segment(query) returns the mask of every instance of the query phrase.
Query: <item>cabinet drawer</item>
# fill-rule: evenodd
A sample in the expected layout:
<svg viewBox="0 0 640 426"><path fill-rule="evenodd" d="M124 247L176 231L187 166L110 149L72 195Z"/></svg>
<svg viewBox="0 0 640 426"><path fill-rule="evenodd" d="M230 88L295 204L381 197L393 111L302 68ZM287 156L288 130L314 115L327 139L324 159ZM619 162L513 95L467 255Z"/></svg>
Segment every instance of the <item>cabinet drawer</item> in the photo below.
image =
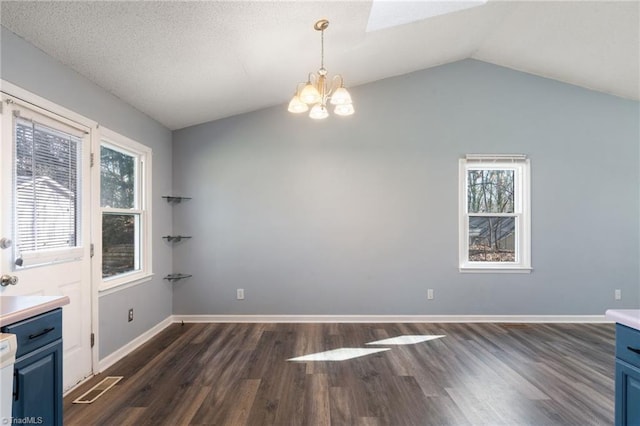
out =
<svg viewBox="0 0 640 426"><path fill-rule="evenodd" d="M3 327L2 332L15 334L17 341L17 348L16 359L27 353L37 349L49 343L62 338L62 311L59 307L58 309Z"/></svg>
<svg viewBox="0 0 640 426"><path fill-rule="evenodd" d="M640 368L640 331L617 323L616 328L616 357L627 362L632 365Z"/></svg>

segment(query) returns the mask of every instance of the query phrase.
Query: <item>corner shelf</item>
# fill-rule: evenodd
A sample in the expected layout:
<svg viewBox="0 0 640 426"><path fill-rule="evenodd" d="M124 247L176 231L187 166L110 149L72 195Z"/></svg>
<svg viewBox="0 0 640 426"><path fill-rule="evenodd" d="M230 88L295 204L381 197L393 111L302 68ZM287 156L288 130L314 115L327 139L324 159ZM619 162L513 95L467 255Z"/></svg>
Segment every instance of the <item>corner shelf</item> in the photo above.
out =
<svg viewBox="0 0 640 426"><path fill-rule="evenodd" d="M189 200L193 198L192 197L174 196L162 196L162 198L166 199L168 203L180 203L185 200Z"/></svg>
<svg viewBox="0 0 640 426"><path fill-rule="evenodd" d="M170 274L163 278L165 279L171 282L172 282L188 278L193 276L191 274L173 273L174 274Z"/></svg>
<svg viewBox="0 0 640 426"><path fill-rule="evenodd" d="M169 242L179 242L183 239L189 239L193 237L191 236L186 236L178 235L172 236L173 235L169 235L161 237Z"/></svg>
<svg viewBox="0 0 640 426"><path fill-rule="evenodd" d="M192 277L192 274L178 273L172 273L162 278L172 283L179 280L186 279ZM193 198L189 197L177 196L166 195L162 197L170 204L177 204L187 200L191 200ZM162 237L164 239L171 243L172 242L179 242L183 239L189 239L193 236L173 235L167 235Z"/></svg>

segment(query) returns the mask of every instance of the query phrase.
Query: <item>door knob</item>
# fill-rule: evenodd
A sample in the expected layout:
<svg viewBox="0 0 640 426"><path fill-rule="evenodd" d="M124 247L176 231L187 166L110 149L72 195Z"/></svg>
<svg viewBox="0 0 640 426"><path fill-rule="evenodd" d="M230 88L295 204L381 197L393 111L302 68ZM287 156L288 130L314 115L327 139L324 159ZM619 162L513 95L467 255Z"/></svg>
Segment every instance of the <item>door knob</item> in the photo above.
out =
<svg viewBox="0 0 640 426"><path fill-rule="evenodd" d="M0 277L0 286L5 287L9 285L16 285L18 282L18 277L5 274Z"/></svg>
<svg viewBox="0 0 640 426"><path fill-rule="evenodd" d="M12 244L12 240L7 238L1 238L0 241L0 249L5 249L10 248Z"/></svg>

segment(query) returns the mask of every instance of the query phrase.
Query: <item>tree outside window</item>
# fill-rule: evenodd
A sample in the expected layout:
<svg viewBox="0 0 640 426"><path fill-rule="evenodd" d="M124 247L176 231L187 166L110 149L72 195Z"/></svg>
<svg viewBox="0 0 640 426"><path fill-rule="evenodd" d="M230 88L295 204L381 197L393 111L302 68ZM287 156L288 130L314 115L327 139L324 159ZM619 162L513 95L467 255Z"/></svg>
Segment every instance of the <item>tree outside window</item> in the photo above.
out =
<svg viewBox="0 0 640 426"><path fill-rule="evenodd" d="M529 162L524 156L468 156L460 162L460 270L485 269L530 269L530 249Z"/></svg>
<svg viewBox="0 0 640 426"><path fill-rule="evenodd" d="M140 171L142 162L139 155L111 145L104 142L101 146L100 160L101 174L101 190L100 194L102 213L102 275L103 279L140 270L143 266L141 255L141 238L143 215L143 207L141 203L142 181Z"/></svg>

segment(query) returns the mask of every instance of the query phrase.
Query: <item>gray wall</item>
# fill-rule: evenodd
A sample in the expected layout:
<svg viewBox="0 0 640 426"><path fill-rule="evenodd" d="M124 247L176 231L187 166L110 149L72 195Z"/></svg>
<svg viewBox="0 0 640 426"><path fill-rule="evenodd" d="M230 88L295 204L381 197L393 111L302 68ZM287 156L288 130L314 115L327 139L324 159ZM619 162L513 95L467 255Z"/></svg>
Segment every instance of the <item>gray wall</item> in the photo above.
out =
<svg viewBox="0 0 640 426"><path fill-rule="evenodd" d="M609 307L640 307L639 151L639 103L622 99L476 61L468 60L353 88L357 114L345 120L334 116L321 123L290 114L281 106L177 131L171 132L3 28L0 77L152 147L154 154L153 248L155 277L151 282L99 298L101 359L172 314L183 314L600 314ZM532 160L533 242L533 274L460 274L457 269L457 158L466 153L527 153ZM159 238L173 228L174 232L195 236L172 247ZM159 197L174 192L195 197L172 208ZM161 278L171 271L193 273L194 277L171 285ZM235 301L235 288L245 288L247 300ZM126 323L126 312L132 306L136 312L135 322ZM426 302L426 288L435 288L436 299ZM622 288L623 301L613 301L613 289Z"/></svg>
<svg viewBox="0 0 640 426"><path fill-rule="evenodd" d="M171 315L172 311L172 287L161 278L172 271L172 250L160 237L171 231L172 219L172 210L159 196L171 193L172 178L171 167L171 132L147 116L131 107L2 27L0 77L5 80L91 119L110 129L153 148L153 261L155 276L150 282L101 297L99 301L99 357L103 358ZM135 308L135 321L127 323L128 308Z"/></svg>
<svg viewBox="0 0 640 426"><path fill-rule="evenodd" d="M639 250L639 103L472 60L467 60L362 86L352 89L357 114L347 119L332 116L324 122L313 122L305 116L291 116L283 105L173 132L174 189L194 199L174 208L174 231L195 236L174 248L175 270L195 275L174 285L174 314L603 314L607 308L640 307ZM466 153L526 153L532 160L532 259L534 270L531 274L462 274L458 272L458 159ZM235 288L245 288L246 301L235 301ZM426 288L435 288L435 300L426 301ZM612 300L616 288L622 289L623 301Z"/></svg>

